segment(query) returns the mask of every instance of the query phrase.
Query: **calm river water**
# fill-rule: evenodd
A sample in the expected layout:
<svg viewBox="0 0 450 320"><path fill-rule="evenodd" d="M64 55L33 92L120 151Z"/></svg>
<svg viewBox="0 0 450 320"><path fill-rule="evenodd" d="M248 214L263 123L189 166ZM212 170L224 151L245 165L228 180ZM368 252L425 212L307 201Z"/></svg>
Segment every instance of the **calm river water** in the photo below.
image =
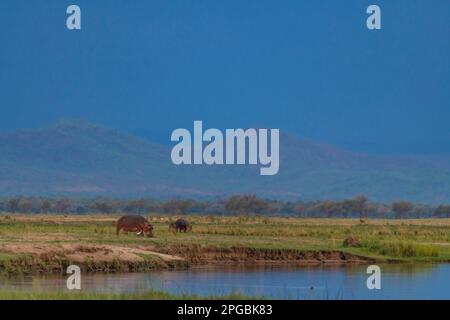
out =
<svg viewBox="0 0 450 320"><path fill-rule="evenodd" d="M152 289L178 294L221 295L236 292L252 296L262 296L275 299L418 299L450 299L450 264L390 264L381 266L381 290L367 290L366 282L369 275L366 272L367 266L358 265L348 266L311 266L299 267L265 266L251 267L242 265L193 267L189 270L173 271L155 271L144 273L106 274L94 274L82 275L82 291L89 292L113 292L120 293L143 292ZM66 291L66 277L58 276L24 276L26 277L0 278L0 288L5 289L34 291Z"/></svg>

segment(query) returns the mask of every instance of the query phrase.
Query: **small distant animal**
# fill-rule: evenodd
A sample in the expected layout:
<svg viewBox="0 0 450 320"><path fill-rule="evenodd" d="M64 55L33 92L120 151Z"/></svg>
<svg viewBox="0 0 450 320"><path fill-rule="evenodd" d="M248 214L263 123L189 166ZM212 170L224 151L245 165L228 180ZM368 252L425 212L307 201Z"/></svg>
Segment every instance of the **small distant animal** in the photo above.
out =
<svg viewBox="0 0 450 320"><path fill-rule="evenodd" d="M363 223L361 224L365 223L365 219L360 218L360 223Z"/></svg>
<svg viewBox="0 0 450 320"><path fill-rule="evenodd" d="M129 232L134 232L138 235L144 235L148 237L153 237L153 227L148 220L141 216L137 215L126 215L128 216L123 216L117 221L116 226L116 235L118 236L122 229L126 235Z"/></svg>
<svg viewBox="0 0 450 320"><path fill-rule="evenodd" d="M169 231L171 231L174 233L179 232L183 232L192 231L192 225L186 220L181 218L170 224L169 229Z"/></svg>

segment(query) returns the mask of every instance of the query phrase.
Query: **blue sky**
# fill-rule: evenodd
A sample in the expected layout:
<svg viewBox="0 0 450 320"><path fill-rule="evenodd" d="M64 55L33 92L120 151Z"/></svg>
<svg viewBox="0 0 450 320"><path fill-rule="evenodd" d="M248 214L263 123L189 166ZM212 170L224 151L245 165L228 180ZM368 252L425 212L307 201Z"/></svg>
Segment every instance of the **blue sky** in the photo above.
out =
<svg viewBox="0 0 450 320"><path fill-rule="evenodd" d="M169 144L170 132L179 127L191 128L194 120L203 120L206 127L230 128L255 126L281 129L299 136L328 142L347 148L374 153L450 154L450 0L421 1L409 0L372 1L352 0L281 1L267 0L165 0L103 1L97 0L43 1L1 0L0 5L0 131L10 131L19 128L40 126L62 118L77 118L100 123ZM65 26L66 6L77 3L82 9L82 31L68 31ZM382 8L382 30L370 31L365 27L366 7L376 3Z"/></svg>

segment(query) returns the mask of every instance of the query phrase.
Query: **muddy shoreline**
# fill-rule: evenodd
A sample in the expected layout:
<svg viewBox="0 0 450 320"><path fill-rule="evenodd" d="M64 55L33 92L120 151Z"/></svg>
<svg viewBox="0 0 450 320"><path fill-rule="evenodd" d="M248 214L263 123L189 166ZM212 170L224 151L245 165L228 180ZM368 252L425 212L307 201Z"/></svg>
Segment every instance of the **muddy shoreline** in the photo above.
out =
<svg viewBox="0 0 450 320"><path fill-rule="evenodd" d="M286 264L293 265L316 264L369 264L375 262L375 259L340 251L326 251L270 249L261 249L237 247L223 248L208 246L187 245L163 247L153 247L143 246L131 247L107 245L82 244L78 245L67 244L59 246L41 245L30 245L26 246L2 245L1 250L6 255L11 254L10 258L0 260L0 274L41 274L64 273L68 266L74 264L79 266L85 272L139 272L152 270L175 269L183 269L198 265L227 264Z"/></svg>
<svg viewBox="0 0 450 320"><path fill-rule="evenodd" d="M190 263L195 265L202 264L231 263L291 263L295 262L300 263L370 263L376 261L373 259L336 250L305 250L273 249L262 249L238 247L222 248L207 246L175 246L177 247L161 248L158 251L169 255L180 256L187 260Z"/></svg>

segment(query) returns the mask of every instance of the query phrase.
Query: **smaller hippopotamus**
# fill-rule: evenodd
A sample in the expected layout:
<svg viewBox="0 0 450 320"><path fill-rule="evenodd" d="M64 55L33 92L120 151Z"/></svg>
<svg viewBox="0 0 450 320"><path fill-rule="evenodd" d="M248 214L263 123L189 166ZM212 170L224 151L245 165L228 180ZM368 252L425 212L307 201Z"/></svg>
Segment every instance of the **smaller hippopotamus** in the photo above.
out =
<svg viewBox="0 0 450 320"><path fill-rule="evenodd" d="M148 237L153 237L153 227L148 220L141 216L137 215L126 215L128 216L123 216L117 221L116 228L116 234L119 235L119 233L122 229L126 234L129 232L136 232L137 235L145 235Z"/></svg>
<svg viewBox="0 0 450 320"><path fill-rule="evenodd" d="M175 233L178 232L183 232L192 231L192 225L186 220L181 218L170 224L169 229L169 231L171 231Z"/></svg>

